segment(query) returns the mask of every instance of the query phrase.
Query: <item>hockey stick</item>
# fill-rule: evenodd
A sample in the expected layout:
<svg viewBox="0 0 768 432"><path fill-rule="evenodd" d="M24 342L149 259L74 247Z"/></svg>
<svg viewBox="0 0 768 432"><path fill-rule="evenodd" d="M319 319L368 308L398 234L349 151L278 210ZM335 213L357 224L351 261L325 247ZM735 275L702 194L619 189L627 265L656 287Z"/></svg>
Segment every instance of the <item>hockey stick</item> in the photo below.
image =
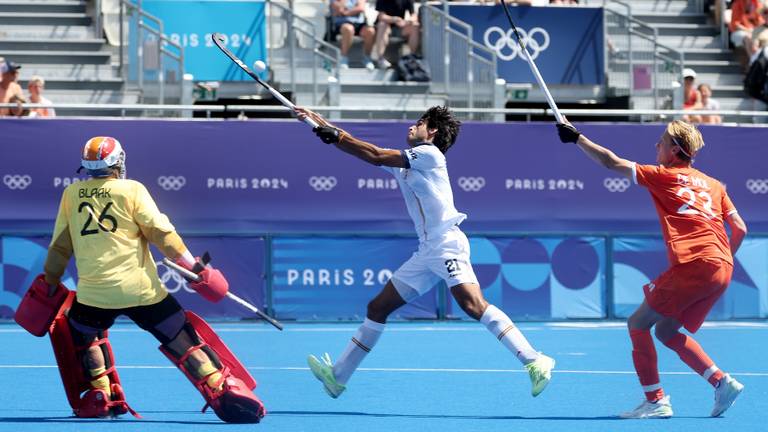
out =
<svg viewBox="0 0 768 432"><path fill-rule="evenodd" d="M248 302L230 292L227 292L226 296L255 313L260 317L268 322L279 330L283 331L283 325L260 310ZM180 274L188 280L196 282L200 280L200 276L197 274L179 265L167 258L163 258L163 263ZM209 260L209 255L206 253L203 257L202 261L206 264Z"/></svg>
<svg viewBox="0 0 768 432"><path fill-rule="evenodd" d="M213 33L211 37L214 44L246 73L266 89L283 105L292 110L295 108L295 105L278 91L265 82L255 73L240 59L227 48L224 45L226 39L221 33ZM315 121L308 117L303 121L314 128L319 126Z"/></svg>
<svg viewBox="0 0 768 432"><path fill-rule="evenodd" d="M513 21L505 0L501 0L501 5L510 24L516 36L519 45L525 56L533 74L536 80L543 91L548 104L554 113L557 123L563 124L565 121L556 104L534 61L529 53L521 36Z"/></svg>

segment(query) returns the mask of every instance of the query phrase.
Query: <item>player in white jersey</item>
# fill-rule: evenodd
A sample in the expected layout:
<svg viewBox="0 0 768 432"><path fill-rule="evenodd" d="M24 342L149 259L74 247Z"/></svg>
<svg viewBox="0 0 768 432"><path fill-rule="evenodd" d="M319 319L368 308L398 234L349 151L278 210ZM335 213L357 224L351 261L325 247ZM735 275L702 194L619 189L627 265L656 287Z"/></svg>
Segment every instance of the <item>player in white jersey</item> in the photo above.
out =
<svg viewBox="0 0 768 432"><path fill-rule="evenodd" d="M414 223L419 239L418 250L393 275L380 293L367 305L367 317L334 365L326 352L320 359L310 355L307 361L313 373L324 385L326 392L335 399L345 390L347 382L382 334L388 316L398 308L424 294L440 279L444 280L460 307L471 317L482 322L509 350L513 352L529 372L533 397L541 393L549 382L555 363L553 359L535 351L506 314L485 300L471 265L469 241L458 225L467 217L455 209L444 153L455 143L461 125L447 108L435 106L426 111L415 124L409 127L406 140L410 148L403 150L384 149L356 138L329 123L320 115L299 107L296 112L300 120L311 116L320 126L313 130L325 143L330 144L371 164L380 166L394 175L404 196L408 212Z"/></svg>

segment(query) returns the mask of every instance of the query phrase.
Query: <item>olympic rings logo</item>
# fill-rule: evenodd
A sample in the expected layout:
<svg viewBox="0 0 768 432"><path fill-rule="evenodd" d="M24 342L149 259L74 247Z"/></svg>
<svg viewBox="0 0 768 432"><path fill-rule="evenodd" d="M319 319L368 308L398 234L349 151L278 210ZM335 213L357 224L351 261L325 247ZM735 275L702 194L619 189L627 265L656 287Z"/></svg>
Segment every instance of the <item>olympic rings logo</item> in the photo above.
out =
<svg viewBox="0 0 768 432"><path fill-rule="evenodd" d="M746 182L746 186L749 191L754 194L764 194L768 193L768 179L748 179Z"/></svg>
<svg viewBox="0 0 768 432"><path fill-rule="evenodd" d="M459 177L457 183L462 190L469 192L476 192L481 190L485 186L486 182L485 177Z"/></svg>
<svg viewBox="0 0 768 432"><path fill-rule="evenodd" d="M603 184L606 189L611 192L624 192L630 187L630 183L629 179L625 178L604 178Z"/></svg>
<svg viewBox="0 0 768 432"><path fill-rule="evenodd" d="M498 58L504 61L509 61L514 59L519 56L524 60L527 60L522 52L522 47L518 44L513 28L506 31L497 26L492 26L486 30L483 37L486 46L495 52ZM529 51L532 60L535 60L543 51L547 49L550 43L550 37L547 31L540 27L533 27L528 33L523 29L518 29L522 41Z"/></svg>
<svg viewBox="0 0 768 432"><path fill-rule="evenodd" d="M337 181L336 177L332 176L313 176L309 178L309 185L317 191L329 191L333 189L337 185Z"/></svg>
<svg viewBox="0 0 768 432"><path fill-rule="evenodd" d="M172 190L177 191L184 187L186 183L186 178L183 176L160 176L157 180L158 185L162 187L164 190L168 191Z"/></svg>
<svg viewBox="0 0 768 432"><path fill-rule="evenodd" d="M16 190L23 190L27 188L32 182L32 177L29 175L13 175L9 174L3 176L3 182L9 189Z"/></svg>
<svg viewBox="0 0 768 432"><path fill-rule="evenodd" d="M175 293L183 290L190 293L195 293L188 285L188 282L177 272L169 268L161 261L158 262L156 262L160 279L163 285L169 293ZM164 269L164 272L161 273L160 269Z"/></svg>

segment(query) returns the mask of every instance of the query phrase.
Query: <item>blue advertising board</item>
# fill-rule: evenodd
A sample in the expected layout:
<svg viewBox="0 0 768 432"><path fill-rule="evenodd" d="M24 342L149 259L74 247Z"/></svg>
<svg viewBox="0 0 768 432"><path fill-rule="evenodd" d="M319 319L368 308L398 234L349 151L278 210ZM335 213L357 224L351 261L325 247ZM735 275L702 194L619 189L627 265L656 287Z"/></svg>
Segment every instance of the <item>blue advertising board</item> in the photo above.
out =
<svg viewBox="0 0 768 432"><path fill-rule="evenodd" d="M201 254L208 250L213 258L212 264L224 273L230 285L230 291L261 309L265 309L265 241L261 238L201 237L184 237L185 243L191 251ZM0 236L0 319L12 318L19 303L35 277L42 272L51 237L9 236ZM206 318L255 318L254 314L231 300L225 299L218 303L208 302L190 288L187 282L176 273L168 269L162 262L162 255L154 247L152 253L158 267L158 274L165 287L175 296L182 306ZM77 273L74 259L71 259L62 281L70 290L76 290Z"/></svg>
<svg viewBox="0 0 768 432"><path fill-rule="evenodd" d="M211 33L222 33L225 38L225 45L235 54L249 65L258 60L266 61L266 25L265 2L260 0L142 0L142 7L163 21L165 35L183 47L185 72L193 74L195 80L237 81L252 80L239 67L225 57L211 40Z"/></svg>
<svg viewBox="0 0 768 432"><path fill-rule="evenodd" d="M206 250L212 257L211 265L222 271L229 283L229 291L262 310L266 310L266 244L264 239L259 237L197 237L183 236L185 243L192 253L202 255ZM158 274L167 290L172 293L183 307L207 318L240 318L247 319L258 318L255 314L227 297L216 303L211 303L190 288L188 282L162 263L162 254L153 248L152 252L158 266Z"/></svg>
<svg viewBox="0 0 768 432"><path fill-rule="evenodd" d="M279 319L352 320L361 320L365 317L367 305L383 288L393 274L416 250L419 242L414 238L342 238L303 237L299 238L275 238L272 245L273 291L273 307ZM415 301L400 308L393 314L392 318L437 318L438 294L435 288Z"/></svg>
<svg viewBox="0 0 768 432"><path fill-rule="evenodd" d="M12 318L21 300L36 276L43 272L43 268L47 254L48 246L51 240L50 236L33 237L29 236L0 236L0 319ZM73 288L75 283L76 268L72 260L61 279L66 286Z"/></svg>
<svg viewBox="0 0 768 432"><path fill-rule="evenodd" d="M518 6L509 8L512 17L532 57L546 82L550 84L593 85L603 84L605 79L604 60L603 9L582 7L574 8ZM510 83L536 83L526 59L508 22L501 5L449 5L449 14L472 26L474 40L494 51L498 59L497 68L498 76Z"/></svg>
<svg viewBox="0 0 768 432"><path fill-rule="evenodd" d="M613 305L615 317L629 317L644 299L642 287L657 277L669 267L664 240L659 237L621 237L613 238ZM729 287L710 312L708 319L755 318L768 316L768 242L768 238L747 238L742 244L735 257L733 275Z"/></svg>
<svg viewBox="0 0 768 432"><path fill-rule="evenodd" d="M473 268L487 300L501 309L513 319L529 319L605 318L605 295L606 287L605 272L606 262L605 239L597 237L476 237L470 237ZM451 299L448 311L448 317L467 318L455 301Z"/></svg>

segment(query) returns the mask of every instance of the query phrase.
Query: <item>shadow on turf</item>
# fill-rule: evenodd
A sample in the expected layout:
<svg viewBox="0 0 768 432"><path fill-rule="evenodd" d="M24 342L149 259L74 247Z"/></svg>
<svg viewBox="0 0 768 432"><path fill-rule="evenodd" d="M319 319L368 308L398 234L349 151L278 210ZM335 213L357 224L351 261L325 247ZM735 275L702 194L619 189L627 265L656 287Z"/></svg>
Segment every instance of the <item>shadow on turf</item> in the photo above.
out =
<svg viewBox="0 0 768 432"><path fill-rule="evenodd" d="M124 417L116 419L84 419L72 416L66 417L0 417L0 424L7 423L18 423L22 424L27 423L41 423L45 424L52 423L64 423L68 424L77 423L89 423L93 424L99 422L109 422L116 421L122 423L155 424L170 424L193 425L218 425L216 424L226 425L227 423L222 422L217 419L213 418L209 421L188 421L166 420L154 420L145 418L141 419L130 418Z"/></svg>
<svg viewBox="0 0 768 432"><path fill-rule="evenodd" d="M392 414L378 413L331 411L270 411L268 415L304 415L308 416L315 415L346 416L359 416L370 417L393 418L435 419L460 419L483 420L566 420L570 421L575 420L621 420L616 416L579 417L575 416L571 417L557 416L541 417L505 416L482 416L472 415L412 414Z"/></svg>

